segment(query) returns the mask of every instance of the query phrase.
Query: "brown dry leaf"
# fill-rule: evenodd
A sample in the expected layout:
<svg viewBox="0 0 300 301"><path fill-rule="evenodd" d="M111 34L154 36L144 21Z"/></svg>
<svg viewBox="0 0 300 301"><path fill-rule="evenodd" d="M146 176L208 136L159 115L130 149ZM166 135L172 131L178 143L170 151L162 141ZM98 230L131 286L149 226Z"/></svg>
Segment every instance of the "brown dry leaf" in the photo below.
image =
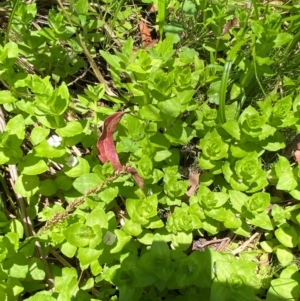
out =
<svg viewBox="0 0 300 301"><path fill-rule="evenodd" d="M239 27L239 20L235 17L231 20L230 20L224 25L222 33L223 35L227 33L229 33L230 29L233 27Z"/></svg>
<svg viewBox="0 0 300 301"><path fill-rule="evenodd" d="M153 46L158 40L155 39L154 41L152 38L149 29L146 22L142 19L140 19L139 22L139 28L141 35L143 48L144 46L145 48Z"/></svg>
<svg viewBox="0 0 300 301"><path fill-rule="evenodd" d="M144 47L146 47L152 42L152 38L148 27L146 23L142 20L140 18L139 23L139 28L142 40L142 43Z"/></svg>
<svg viewBox="0 0 300 301"><path fill-rule="evenodd" d="M199 173L196 171L194 171L190 170L189 177L189 189L186 193L187 196L189 197L195 194L196 191L199 185L199 181L200 173Z"/></svg>
<svg viewBox="0 0 300 301"><path fill-rule="evenodd" d="M294 156L297 163L300 164L300 143L297 143L297 149L294 153Z"/></svg>
<svg viewBox="0 0 300 301"><path fill-rule="evenodd" d="M101 135L98 140L97 146L99 153L98 157L103 164L108 161L111 162L115 171L124 171L131 174L134 179L139 187L143 190L144 186L144 180L139 175L135 168L127 166L123 166L120 161L117 153L115 148L115 144L113 139L113 135L118 125L120 120L125 113L126 112L116 112L105 119L103 126L103 131Z"/></svg>

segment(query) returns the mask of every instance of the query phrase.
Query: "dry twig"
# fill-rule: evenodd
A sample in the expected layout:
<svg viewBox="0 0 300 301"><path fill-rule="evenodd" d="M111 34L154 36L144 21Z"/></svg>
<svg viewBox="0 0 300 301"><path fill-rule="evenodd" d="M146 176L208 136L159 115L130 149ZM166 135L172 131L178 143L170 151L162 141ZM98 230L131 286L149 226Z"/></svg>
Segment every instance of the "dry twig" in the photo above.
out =
<svg viewBox="0 0 300 301"><path fill-rule="evenodd" d="M233 255L236 255L240 253L246 249L256 238L260 236L260 233L257 232L254 234L246 241L240 246L234 250L232 252Z"/></svg>

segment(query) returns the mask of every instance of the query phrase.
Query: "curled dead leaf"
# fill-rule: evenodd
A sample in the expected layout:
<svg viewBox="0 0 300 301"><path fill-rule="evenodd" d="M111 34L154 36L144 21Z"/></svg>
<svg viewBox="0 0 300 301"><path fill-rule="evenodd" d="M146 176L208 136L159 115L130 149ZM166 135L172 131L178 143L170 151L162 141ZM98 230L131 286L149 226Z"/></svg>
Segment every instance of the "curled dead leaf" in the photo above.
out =
<svg viewBox="0 0 300 301"><path fill-rule="evenodd" d="M116 112L106 118L103 125L103 129L102 133L97 142L97 146L99 153L98 157L103 164L108 161L111 162L113 167L115 171L124 171L131 174L134 179L139 187L143 190L144 186L144 181L142 177L140 177L136 169L132 167L124 166L121 163L115 148L115 144L113 138L113 134L117 128L118 124L125 112Z"/></svg>

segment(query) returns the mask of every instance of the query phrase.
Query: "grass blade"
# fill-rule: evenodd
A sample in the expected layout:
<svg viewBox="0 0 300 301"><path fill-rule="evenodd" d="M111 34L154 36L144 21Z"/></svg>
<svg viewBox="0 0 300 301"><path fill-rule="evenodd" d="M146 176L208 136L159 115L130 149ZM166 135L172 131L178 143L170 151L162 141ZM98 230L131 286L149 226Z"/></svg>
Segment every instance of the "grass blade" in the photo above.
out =
<svg viewBox="0 0 300 301"><path fill-rule="evenodd" d="M9 35L12 24L13 19L16 12L16 10L20 1L21 0L18 0L14 1L13 7L11 12L7 26L5 37L5 43L6 45L9 41Z"/></svg>
<svg viewBox="0 0 300 301"><path fill-rule="evenodd" d="M165 24L166 12L166 0L158 0L158 16L159 30L160 40L162 40L163 34L163 29Z"/></svg>
<svg viewBox="0 0 300 301"><path fill-rule="evenodd" d="M221 118L221 122L224 123L226 122L225 107L227 87L228 80L232 65L232 61L230 60L229 60L225 62L224 69L221 81L221 84L219 96L219 109Z"/></svg>

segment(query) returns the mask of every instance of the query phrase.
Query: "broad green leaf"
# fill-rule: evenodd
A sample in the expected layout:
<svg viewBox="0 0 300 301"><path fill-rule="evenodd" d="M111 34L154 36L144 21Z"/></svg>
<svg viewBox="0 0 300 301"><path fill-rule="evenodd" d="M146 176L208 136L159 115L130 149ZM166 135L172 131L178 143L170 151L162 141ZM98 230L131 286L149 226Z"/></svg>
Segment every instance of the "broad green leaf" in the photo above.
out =
<svg viewBox="0 0 300 301"><path fill-rule="evenodd" d="M96 276L102 272L102 267L99 262L99 260L96 260L94 261L90 264L91 272L93 276Z"/></svg>
<svg viewBox="0 0 300 301"><path fill-rule="evenodd" d="M57 298L52 297L52 292L46 291L41 291L36 293L32 296L28 298L24 299L24 301L41 301L39 300L48 301L57 301Z"/></svg>
<svg viewBox="0 0 300 301"><path fill-rule="evenodd" d="M222 127L234 138L238 140L240 140L241 136L241 134L238 122L233 120L230 120L223 124Z"/></svg>
<svg viewBox="0 0 300 301"><path fill-rule="evenodd" d="M210 301L226 301L230 295L231 294L230 287L229 289L228 285L224 285L224 283L216 279L212 282L211 292Z"/></svg>
<svg viewBox="0 0 300 301"><path fill-rule="evenodd" d="M57 190L57 187L54 180L50 179L47 179L40 182L39 193L42 195L46 196L50 196L55 194Z"/></svg>
<svg viewBox="0 0 300 301"><path fill-rule="evenodd" d="M96 225L98 225L102 228L108 229L108 218L104 210L99 206L97 206L97 207L93 209L91 213L89 214L87 218L86 225L92 227Z"/></svg>
<svg viewBox="0 0 300 301"><path fill-rule="evenodd" d="M27 259L23 253L17 253L17 254L10 258L6 260L3 264L3 269L8 270L9 276L13 278L21 279L25 279L26 276L28 272L29 268Z"/></svg>
<svg viewBox="0 0 300 301"><path fill-rule="evenodd" d="M22 239L24 235L24 229L23 224L17 219L15 218L10 220L10 231L14 232L12 233L17 233L20 239Z"/></svg>
<svg viewBox="0 0 300 301"><path fill-rule="evenodd" d="M57 175L56 179L55 177L55 181L57 188L58 189L64 191L65 191L69 190L72 186L73 182L70 178L64 175Z"/></svg>
<svg viewBox="0 0 300 301"><path fill-rule="evenodd" d="M16 192L25 197L30 197L32 196L38 191L40 182L38 177L33 175L33 176L26 175L23 175L19 176L15 184L15 188Z"/></svg>
<svg viewBox="0 0 300 301"><path fill-rule="evenodd" d="M95 260L99 258L103 251L101 250L94 249L88 248L79 248L78 251L78 258L81 265L81 266L85 266L90 264L91 263Z"/></svg>
<svg viewBox="0 0 300 301"><path fill-rule="evenodd" d="M171 234L171 239L172 247L178 250L186 251L191 244L193 239L193 237L192 233L179 232L176 234Z"/></svg>
<svg viewBox="0 0 300 301"><path fill-rule="evenodd" d="M29 270L29 274L31 279L38 281L43 281L45 278L46 272L45 274L43 262L38 258L33 257L28 260Z"/></svg>
<svg viewBox="0 0 300 301"><path fill-rule="evenodd" d="M241 86L240 86L235 83L232 86L230 93L230 99L233 100L240 96L242 92L242 90Z"/></svg>
<svg viewBox="0 0 300 301"><path fill-rule="evenodd" d="M109 53L105 51L101 50L100 49L100 53L102 57L106 60L109 65L117 70L118 70L122 69L120 67L120 60L116 55L112 55Z"/></svg>
<svg viewBox="0 0 300 301"><path fill-rule="evenodd" d="M291 34L287 33L285 33L281 32L281 33L276 34L276 38L274 42L275 43L274 47L280 47L289 42L293 39L293 36Z"/></svg>
<svg viewBox="0 0 300 301"><path fill-rule="evenodd" d="M7 124L5 130L11 135L15 135L19 140L23 140L25 136L25 122L24 117L20 114L10 119Z"/></svg>
<svg viewBox="0 0 300 301"><path fill-rule="evenodd" d="M61 146L55 147L50 146L48 142L49 141L42 141L40 144L34 147L34 154L39 157L52 158L57 158L62 157L66 154L66 150L65 148Z"/></svg>
<svg viewBox="0 0 300 301"><path fill-rule="evenodd" d="M239 212L240 213L242 213L243 210L242 209L244 205L245 205L248 200L248 196L245 194L241 192L233 190L229 190L230 203L232 204L233 208Z"/></svg>
<svg viewBox="0 0 300 301"><path fill-rule="evenodd" d="M94 190L101 185L102 181L97 175L93 173L88 173L90 174L85 174L76 179L73 183L73 187L81 193L84 194L88 193L90 191Z"/></svg>
<svg viewBox="0 0 300 301"><path fill-rule="evenodd" d="M74 246L68 242L66 242L62 244L60 249L63 254L69 258L72 258L75 254L77 250L77 248L78 247Z"/></svg>
<svg viewBox="0 0 300 301"><path fill-rule="evenodd" d="M0 91L0 104L11 103L15 102L18 99L14 97L11 92L7 90L2 90L4 91Z"/></svg>
<svg viewBox="0 0 300 301"><path fill-rule="evenodd" d="M83 130L82 124L80 122L76 121L70 121L72 122L68 122L65 126L58 129L56 129L56 133L61 137L72 137L76 135L81 134Z"/></svg>
<svg viewBox="0 0 300 301"><path fill-rule="evenodd" d="M169 99L158 103L158 107L160 110L162 112L168 116L175 117L177 117L180 113L181 110L180 109L181 105L179 101L176 99Z"/></svg>
<svg viewBox="0 0 300 301"><path fill-rule="evenodd" d="M297 300L299 297L299 286L298 282L292 279L287 279L279 278L271 281L271 284L267 294L266 300L268 301L277 300L275 299L284 300Z"/></svg>
<svg viewBox="0 0 300 301"><path fill-rule="evenodd" d="M273 251L273 245L271 241L264 241L260 243L260 245L265 252L272 253Z"/></svg>
<svg viewBox="0 0 300 301"><path fill-rule="evenodd" d="M283 174L291 171L291 168L290 163L288 159L282 156L278 156L278 160L279 159L275 166L275 169L277 177L279 177Z"/></svg>
<svg viewBox="0 0 300 301"><path fill-rule="evenodd" d="M290 279L299 280L297 279L298 273L298 268L296 263L293 263L288 266L289 267L284 268L280 274L280 278L285 279Z"/></svg>
<svg viewBox="0 0 300 301"><path fill-rule="evenodd" d="M112 201L118 196L119 192L119 188L117 187L107 187L100 191L99 195L98 193L98 198L102 201L108 204Z"/></svg>
<svg viewBox="0 0 300 301"><path fill-rule="evenodd" d="M145 245L147 245L151 246L153 242L154 236L155 235L151 232L147 230L143 230L143 232L139 235L137 236L137 240L141 243Z"/></svg>
<svg viewBox="0 0 300 301"><path fill-rule="evenodd" d="M53 102L52 106L51 107L51 112L56 115L60 115L64 113L68 106L69 102L69 96L70 98L69 91L67 85L63 82L60 86L60 87L55 90L52 96Z"/></svg>
<svg viewBox="0 0 300 301"><path fill-rule="evenodd" d="M113 253L117 253L122 251L126 245L130 242L131 238L132 237L124 232L126 231L119 230L117 229L113 231L117 237L117 243L115 247L109 252Z"/></svg>
<svg viewBox="0 0 300 301"><path fill-rule="evenodd" d="M147 104L149 105L142 106L138 113L140 117L141 118L146 120L155 121L162 121L162 117L160 115L160 110L153 105L151 104Z"/></svg>
<svg viewBox="0 0 300 301"><path fill-rule="evenodd" d="M76 0L78 1L74 1L74 5L73 6L77 14L82 15L86 15L88 13L89 5L88 0Z"/></svg>
<svg viewBox="0 0 300 301"><path fill-rule="evenodd" d="M30 139L33 144L33 145L37 145L47 138L51 130L40 127L35 127L31 132Z"/></svg>
<svg viewBox="0 0 300 301"><path fill-rule="evenodd" d="M277 257L282 266L286 266L292 262L294 257L292 251L289 249L281 245L277 247L276 252Z"/></svg>
<svg viewBox="0 0 300 301"><path fill-rule="evenodd" d="M92 228L87 226L83 224L75 223L70 226L63 231L63 233L69 243L74 246L78 247L82 247L87 246L90 242L91 239L93 239L94 235Z"/></svg>
<svg viewBox="0 0 300 301"><path fill-rule="evenodd" d="M123 227L123 231L128 234L132 236L138 236L142 233L143 229L141 225L137 223L135 223L131 220L130 219L126 219L125 224Z"/></svg>
<svg viewBox="0 0 300 301"><path fill-rule="evenodd" d="M35 157L33 153L30 153L24 157L22 161L18 164L19 171L23 174L28 175L36 175L41 174L47 171L48 170L48 166L46 162L43 158L37 157Z"/></svg>
<svg viewBox="0 0 300 301"><path fill-rule="evenodd" d="M298 243L298 234L295 228L291 226L282 226L275 231L275 235L279 242L284 246L288 248L295 248Z"/></svg>
<svg viewBox="0 0 300 301"><path fill-rule="evenodd" d="M55 291L58 292L64 292L70 297L72 296L78 287L77 273L75 268L71 267L65 267L61 269L61 274L56 276L54 281L55 287Z"/></svg>
<svg viewBox="0 0 300 301"><path fill-rule="evenodd" d="M172 143L176 145L187 145L192 138L194 138L195 134L195 131L191 128L187 126L181 125L180 123L176 123L167 129L167 130L164 134L167 139Z"/></svg>
<svg viewBox="0 0 300 301"><path fill-rule="evenodd" d="M229 211L228 211L226 215L226 218L224 222L224 226L227 228L232 229L237 229L242 226L242 222L240 218L236 216L233 212Z"/></svg>
<svg viewBox="0 0 300 301"><path fill-rule="evenodd" d="M81 176L82 175L87 174L91 171L90 170L89 162L83 158L79 157L75 160L78 160L77 164L73 167L66 166L68 165L66 164L63 169L63 170L66 175L71 178L76 178Z"/></svg>
<svg viewBox="0 0 300 301"><path fill-rule="evenodd" d="M254 225L258 227L260 227L264 229L272 231L273 229L273 225L268 214L265 212L260 212L259 214L255 214L254 217L250 218L248 218L250 224Z"/></svg>
<svg viewBox="0 0 300 301"><path fill-rule="evenodd" d="M16 278L12 277L8 277L8 280L6 281L6 285L9 289L8 290L8 294L4 294L6 295L3 299L3 300L7 300L7 297L13 298L13 300L17 300L15 299L18 298L20 294L24 291L24 287L20 281ZM3 292L3 291L0 291L0 294ZM0 295L2 298L3 294L2 296Z"/></svg>
<svg viewBox="0 0 300 301"><path fill-rule="evenodd" d="M284 171L279 177L278 184L277 182L276 189L281 190L288 190L286 191L292 190L296 188L298 184L292 172L293 171Z"/></svg>

